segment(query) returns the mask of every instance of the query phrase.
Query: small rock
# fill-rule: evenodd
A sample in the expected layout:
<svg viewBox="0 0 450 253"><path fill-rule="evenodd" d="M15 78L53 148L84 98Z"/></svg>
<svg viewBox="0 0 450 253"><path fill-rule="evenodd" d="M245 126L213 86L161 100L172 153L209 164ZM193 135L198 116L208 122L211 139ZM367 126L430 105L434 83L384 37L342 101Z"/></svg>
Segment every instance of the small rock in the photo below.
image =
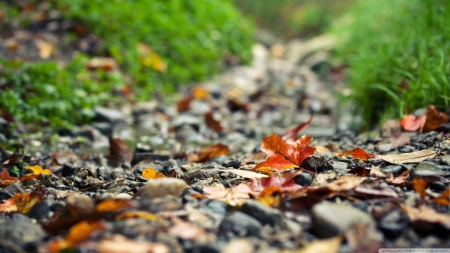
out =
<svg viewBox="0 0 450 253"><path fill-rule="evenodd" d="M39 202L32 207L27 214L28 217L33 218L39 221L43 216L44 218L46 214L52 210L53 201L46 199Z"/></svg>
<svg viewBox="0 0 450 253"><path fill-rule="evenodd" d="M94 208L94 204L93 200L89 197L85 195L76 193L72 193L68 195L66 199L66 204L73 208L80 210L87 211L91 210Z"/></svg>
<svg viewBox="0 0 450 253"><path fill-rule="evenodd" d="M302 162L301 167L313 171L321 171L326 170L328 169L326 161L326 158L323 156L311 156L309 157L308 157Z"/></svg>
<svg viewBox="0 0 450 253"><path fill-rule="evenodd" d="M94 110L96 114L95 118L101 121L107 121L107 122L116 124L117 123L125 123L125 119L124 121L125 116L123 113L117 110L108 108L100 107L96 107Z"/></svg>
<svg viewBox="0 0 450 253"><path fill-rule="evenodd" d="M239 168L241 165L241 161L237 159L226 159L226 160L222 162L222 166L226 167Z"/></svg>
<svg viewBox="0 0 450 253"><path fill-rule="evenodd" d="M147 198L151 199L153 198L162 197L166 195L172 195L178 198L185 189L189 188L185 181L180 179L172 178L158 178L149 180L145 186L141 187L137 193L137 197L138 196L142 198Z"/></svg>
<svg viewBox="0 0 450 253"><path fill-rule="evenodd" d="M110 181L111 180L111 176L113 173L110 167L109 166L107 167L101 167L97 168L96 173L97 171L97 176L102 178L106 181Z"/></svg>
<svg viewBox="0 0 450 253"><path fill-rule="evenodd" d="M403 166L399 165L390 165L381 169L382 172L385 173L391 173L395 176L397 176L401 174L402 172L406 170Z"/></svg>
<svg viewBox="0 0 450 253"><path fill-rule="evenodd" d="M413 169L410 175L411 178L418 178L430 176L446 176L450 175L450 172L442 171L439 167L432 163L428 162L421 162L417 167Z"/></svg>
<svg viewBox="0 0 450 253"><path fill-rule="evenodd" d="M5 193L13 196L17 193L24 193L23 186L23 185L22 181L18 180L4 188L3 191Z"/></svg>
<svg viewBox="0 0 450 253"><path fill-rule="evenodd" d="M405 213L400 211L401 210L394 210L383 217L378 223L378 227L386 234L391 237L395 237L401 234L401 232L408 224L408 218L407 218Z"/></svg>
<svg viewBox="0 0 450 253"><path fill-rule="evenodd" d="M41 241L46 235L42 229L40 225L32 223L26 220L0 220L0 237L3 241L11 243L16 245L20 245L28 243L37 243Z"/></svg>
<svg viewBox="0 0 450 253"><path fill-rule="evenodd" d="M222 250L221 253L234 253L238 252L243 253L253 253L255 250L253 244L250 240L243 238L232 239Z"/></svg>
<svg viewBox="0 0 450 253"><path fill-rule="evenodd" d="M329 166L335 171L344 171L348 168L348 164L344 162L336 161L328 161Z"/></svg>
<svg viewBox="0 0 450 253"><path fill-rule="evenodd" d="M380 144L375 147L378 152L384 153L389 152L392 148L393 147L392 143L383 143L381 144Z"/></svg>
<svg viewBox="0 0 450 253"><path fill-rule="evenodd" d="M322 202L313 206L312 210L313 230L319 237L324 238L332 237L343 233L351 226L355 224L360 224L373 225L374 221L371 216L367 213L360 210L350 205L344 204L339 204L328 202Z"/></svg>
<svg viewBox="0 0 450 253"><path fill-rule="evenodd" d="M77 169L72 163L68 162L63 165L62 172L61 176L64 177L70 176L74 175Z"/></svg>
<svg viewBox="0 0 450 253"><path fill-rule="evenodd" d="M238 211L234 211L223 219L221 225L220 223L219 229L225 231L230 231L237 235L241 237L246 236L260 236L260 231L262 227L260 222L254 218L248 215Z"/></svg>
<svg viewBox="0 0 450 253"><path fill-rule="evenodd" d="M314 175L308 172L303 172L303 173L297 176L293 179L296 184L303 186L307 186L311 185L314 179Z"/></svg>

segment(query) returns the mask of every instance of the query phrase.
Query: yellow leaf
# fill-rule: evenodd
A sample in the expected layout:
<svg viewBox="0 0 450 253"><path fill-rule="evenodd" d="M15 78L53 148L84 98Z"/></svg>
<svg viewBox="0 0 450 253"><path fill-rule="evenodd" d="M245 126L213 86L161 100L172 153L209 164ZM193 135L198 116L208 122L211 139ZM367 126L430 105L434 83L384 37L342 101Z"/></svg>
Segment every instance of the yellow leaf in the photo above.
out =
<svg viewBox="0 0 450 253"><path fill-rule="evenodd" d="M39 55L42 59L46 59L50 58L54 48L54 44L50 43L40 39L35 41L36 46L38 49Z"/></svg>
<svg viewBox="0 0 450 253"><path fill-rule="evenodd" d="M43 169L41 166L35 165L37 166L26 166L26 168L33 171L33 174L45 174L50 175L53 173L49 170L47 169Z"/></svg>
<svg viewBox="0 0 450 253"><path fill-rule="evenodd" d="M147 168L142 172L142 176L147 179L164 178L165 176L164 174L157 172L150 167L148 168Z"/></svg>

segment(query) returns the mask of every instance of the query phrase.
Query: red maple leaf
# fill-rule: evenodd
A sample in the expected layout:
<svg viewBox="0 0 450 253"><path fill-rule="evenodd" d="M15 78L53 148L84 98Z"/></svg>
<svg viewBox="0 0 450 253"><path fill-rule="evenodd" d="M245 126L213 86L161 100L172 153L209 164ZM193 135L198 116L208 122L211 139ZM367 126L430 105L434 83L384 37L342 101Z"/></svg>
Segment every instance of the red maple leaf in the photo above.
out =
<svg viewBox="0 0 450 253"><path fill-rule="evenodd" d="M298 139L292 144L287 143L279 136L273 133L271 136L264 138L261 146L260 150L264 152L269 156L267 160L263 162L256 165L253 170L257 170L267 174L272 174L266 170L270 168L277 170L283 170L300 166L304 159L314 154L316 148L309 146L310 141L314 138L304 135Z"/></svg>
<svg viewBox="0 0 450 253"><path fill-rule="evenodd" d="M371 154L368 153L361 148L358 147L352 150L349 150L342 153L338 154L339 157L350 155L354 157L354 158L358 158L364 161L365 161L369 158L374 158L375 156Z"/></svg>
<svg viewBox="0 0 450 253"><path fill-rule="evenodd" d="M425 116L427 115L423 115L419 117L415 117L414 115L404 115L401 121L400 120L402 128L406 131L416 131L420 129L425 123L427 117Z"/></svg>
<svg viewBox="0 0 450 253"><path fill-rule="evenodd" d="M19 179L16 177L11 177L8 172L9 171L5 170L1 172L0 173L0 180L5 180L16 181Z"/></svg>
<svg viewBox="0 0 450 253"><path fill-rule="evenodd" d="M280 173L273 174L267 178L256 178L250 179L247 184L253 191L253 195L258 195L265 190L273 188L271 189L279 190L284 193L294 192L304 188L300 185L295 183L293 179L297 176L301 175L304 172L301 170L296 170L280 174ZM257 197L259 196L254 196Z"/></svg>
<svg viewBox="0 0 450 253"><path fill-rule="evenodd" d="M298 132L309 126L309 125L314 117L314 114L311 114L309 120L300 124L296 127L288 130L284 136L281 138L288 143L294 143L296 139Z"/></svg>

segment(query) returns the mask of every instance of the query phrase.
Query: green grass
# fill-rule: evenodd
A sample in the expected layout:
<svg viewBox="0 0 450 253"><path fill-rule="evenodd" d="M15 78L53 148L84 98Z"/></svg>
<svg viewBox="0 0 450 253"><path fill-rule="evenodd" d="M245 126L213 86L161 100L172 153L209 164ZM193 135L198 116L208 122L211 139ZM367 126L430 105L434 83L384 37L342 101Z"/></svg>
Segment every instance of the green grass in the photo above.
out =
<svg viewBox="0 0 450 253"><path fill-rule="evenodd" d="M450 106L450 18L450 7L445 0L364 0L357 3L345 20L331 30L341 38L340 44L336 51L338 55L349 67L349 74L348 78L352 94L344 99L354 105L353 110L356 115L362 116L365 128L382 123L385 119L399 117L408 112L434 103L440 110Z"/></svg>
<svg viewBox="0 0 450 253"><path fill-rule="evenodd" d="M38 13L44 8L46 13L55 8L62 13L62 18L72 24L82 25L88 33L97 36L101 42L95 56L113 57L119 66L113 71L88 70L85 65L94 55L89 56L80 54L64 67L58 67L58 63L49 61L35 62L8 61L0 57L0 113L12 115L15 121L26 125L32 130L39 130L41 126L54 128L65 127L89 122L93 114L92 109L96 106L120 102L120 98L114 95L114 90L120 89L126 85L132 88L135 100L141 101L151 99L153 92L172 92L181 85L195 83L220 72L225 66L225 58L231 56L240 58L242 63L250 62L253 24L239 14L230 0L131 0L127 1L113 0L107 2L99 0L66 0L44 1L26 0L0 3L2 19L0 23L0 33L6 33L14 27L25 30L32 26ZM80 35L64 33L64 41L75 44Z"/></svg>
<svg viewBox="0 0 450 253"><path fill-rule="evenodd" d="M310 37L322 33L329 25L335 19L346 11L355 0L266 0L234 0L235 4L246 14L253 18L259 26L268 29L277 34L286 38L305 37Z"/></svg>

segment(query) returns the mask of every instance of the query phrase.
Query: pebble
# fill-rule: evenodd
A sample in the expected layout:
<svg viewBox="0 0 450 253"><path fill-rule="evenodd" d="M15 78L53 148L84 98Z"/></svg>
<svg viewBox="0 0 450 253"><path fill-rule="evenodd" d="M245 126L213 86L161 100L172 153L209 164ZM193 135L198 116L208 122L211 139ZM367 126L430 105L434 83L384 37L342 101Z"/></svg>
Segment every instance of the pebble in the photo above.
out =
<svg viewBox="0 0 450 253"><path fill-rule="evenodd" d="M395 237L401 234L401 232L408 224L408 218L407 218L405 213L400 211L401 210L394 210L389 213L379 220L378 225L379 228L387 235L391 237Z"/></svg>
<svg viewBox="0 0 450 253"><path fill-rule="evenodd" d="M64 177L70 176L74 175L77 170L77 169L72 163L68 162L63 165L62 172L61 176Z"/></svg>
<svg viewBox="0 0 450 253"><path fill-rule="evenodd" d="M3 192L9 195L13 196L17 193L24 193L23 186L23 185L22 181L18 180L13 183L7 186L3 189Z"/></svg>
<svg viewBox="0 0 450 253"><path fill-rule="evenodd" d="M40 225L32 223L26 220L0 220L0 239L5 242L11 243L14 245L20 246L27 243L36 243L41 241L46 235L46 234Z"/></svg>
<svg viewBox="0 0 450 253"><path fill-rule="evenodd" d="M146 185L140 188L136 195L138 197L151 199L153 198L162 197L166 195L171 195L177 197L179 197L184 190L188 188L188 186L184 180L173 178L158 178L156 179L152 179L147 182Z"/></svg>
<svg viewBox="0 0 450 253"><path fill-rule="evenodd" d="M432 163L426 162L421 162L417 167L413 169L410 175L411 178L418 178L430 176L446 176L450 175L450 172L444 171L442 171L439 167Z"/></svg>
<svg viewBox="0 0 450 253"><path fill-rule="evenodd" d="M303 186L307 186L311 185L314 179L314 175L308 172L303 172L303 173L297 176L293 179L296 184Z"/></svg>
<svg viewBox="0 0 450 253"><path fill-rule="evenodd" d="M311 214L313 222L313 230L316 235L322 238L327 238L335 236L339 234L343 234L348 228L354 224L358 224L373 225L374 221L372 217L367 213L361 210L350 205L344 204L338 204L324 201L313 206Z"/></svg>
<svg viewBox="0 0 450 253"><path fill-rule="evenodd" d="M42 200L36 204L30 209L26 215L31 218L33 218L37 220L39 220L44 217L50 212L52 211L52 209L53 201L47 199L43 199L45 200Z"/></svg>
<svg viewBox="0 0 450 253"><path fill-rule="evenodd" d="M380 144L375 147L378 152L383 153L389 152L392 148L392 143L382 143L384 144Z"/></svg>
<svg viewBox="0 0 450 253"><path fill-rule="evenodd" d="M348 167L348 163L337 161L330 161L332 160L328 161L329 167L333 169L334 171L339 172L345 172L345 171Z"/></svg>
<svg viewBox="0 0 450 253"><path fill-rule="evenodd" d="M256 219L244 213L237 211L235 211L228 215L224 218L219 226L219 229L225 232L231 232L240 237L247 236L260 236L261 232L262 224Z"/></svg>
<svg viewBox="0 0 450 253"><path fill-rule="evenodd" d="M385 173L391 173L395 176L397 176L401 174L402 172L406 170L403 166L399 165L390 165L381 169L382 172Z"/></svg>
<svg viewBox="0 0 450 253"><path fill-rule="evenodd" d="M243 253L253 253L255 250L253 244L250 240L242 238L232 239L222 250L221 253L238 253L236 252Z"/></svg>

